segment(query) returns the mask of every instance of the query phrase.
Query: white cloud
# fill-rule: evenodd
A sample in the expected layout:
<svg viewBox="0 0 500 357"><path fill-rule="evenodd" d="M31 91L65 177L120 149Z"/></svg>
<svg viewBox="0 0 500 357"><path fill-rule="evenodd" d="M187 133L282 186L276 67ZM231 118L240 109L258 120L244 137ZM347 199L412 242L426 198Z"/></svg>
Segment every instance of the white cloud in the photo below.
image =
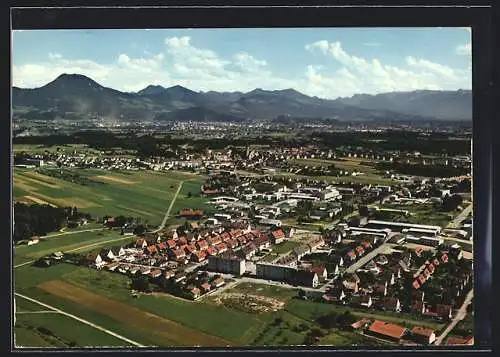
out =
<svg viewBox="0 0 500 357"><path fill-rule="evenodd" d="M341 68L328 77L308 70L308 80L318 87L318 82L324 87L330 87L330 98L339 90L333 87L342 79L341 85L344 89L341 95L345 96L357 93L378 93L392 91L408 91L420 89L446 89L471 88L470 71L455 70L450 67L412 56L406 57L406 66L399 67L383 64L378 58L368 59L353 55L345 51L340 41L330 42L323 40L306 45L306 49L314 53L322 53L333 59ZM324 92L329 88L322 88Z"/></svg>
<svg viewBox="0 0 500 357"><path fill-rule="evenodd" d="M165 38L163 49L149 49L136 57L126 52L118 53L111 63L102 63L87 59L68 59L58 53L49 53L45 60L19 64L13 63L13 82L15 86L32 88L44 85L63 73L78 73L88 76L103 85L123 91L137 91L150 84L161 85L166 87L178 84L194 90L239 91L249 91L255 88L278 89L293 88L306 94L326 98L335 98L339 96L348 96L358 93L377 93L391 91L406 91L420 89L446 89L471 88L470 71L456 69L414 56L402 58L403 64L399 66L387 65L378 58L367 58L347 52L340 42L317 41L305 46L306 51L321 55L322 65L306 62L302 69L284 78L276 73L268 61L243 51L223 56L210 49L201 47L189 36Z"/></svg>
<svg viewBox="0 0 500 357"><path fill-rule="evenodd" d="M456 52L458 55L471 56L472 54L471 42L468 43L459 45L456 48Z"/></svg>

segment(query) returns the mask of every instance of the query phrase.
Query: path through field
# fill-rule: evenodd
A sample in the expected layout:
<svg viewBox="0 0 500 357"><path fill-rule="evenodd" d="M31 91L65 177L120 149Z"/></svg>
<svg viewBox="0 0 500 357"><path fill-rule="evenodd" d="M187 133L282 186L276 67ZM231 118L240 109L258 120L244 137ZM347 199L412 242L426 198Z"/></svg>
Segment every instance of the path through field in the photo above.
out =
<svg viewBox="0 0 500 357"><path fill-rule="evenodd" d="M113 332L100 326L83 319L76 316L63 311L55 307L49 305L37 300L21 294L15 292L15 295L22 298L50 309L58 313L62 314L99 330L117 338L131 344L131 345L139 347L145 347L144 345Z"/></svg>
<svg viewBox="0 0 500 357"><path fill-rule="evenodd" d="M180 192L185 181L189 181L187 180L182 180L180 182L176 192L171 202L163 219L163 220L158 228L151 233L155 233L161 230L165 227L167 220L174 205L178 195Z"/></svg>

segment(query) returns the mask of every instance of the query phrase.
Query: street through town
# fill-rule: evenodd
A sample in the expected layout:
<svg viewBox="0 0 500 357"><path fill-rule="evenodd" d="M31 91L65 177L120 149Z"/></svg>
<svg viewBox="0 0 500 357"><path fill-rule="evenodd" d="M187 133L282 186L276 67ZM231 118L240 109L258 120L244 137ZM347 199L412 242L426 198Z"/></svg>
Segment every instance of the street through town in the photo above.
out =
<svg viewBox="0 0 500 357"><path fill-rule="evenodd" d="M435 345L439 345L443 342L447 335L451 332L458 322L464 319L467 314L467 308L470 303L471 303L473 296L473 290L471 290L467 295L464 301L464 302L451 322L441 335L436 338Z"/></svg>

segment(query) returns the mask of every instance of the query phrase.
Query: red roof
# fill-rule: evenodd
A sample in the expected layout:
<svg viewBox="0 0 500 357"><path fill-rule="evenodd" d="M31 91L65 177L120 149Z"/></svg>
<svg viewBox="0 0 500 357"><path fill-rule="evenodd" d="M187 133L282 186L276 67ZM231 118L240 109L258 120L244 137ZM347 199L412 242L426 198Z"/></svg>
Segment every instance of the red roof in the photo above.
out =
<svg viewBox="0 0 500 357"><path fill-rule="evenodd" d="M440 264L439 260L436 258L435 258L433 262L434 264L434 266L439 266Z"/></svg>
<svg viewBox="0 0 500 357"><path fill-rule="evenodd" d="M354 329L358 329L363 327L371 321L371 320L363 318L363 319L360 320L350 325Z"/></svg>
<svg viewBox="0 0 500 357"><path fill-rule="evenodd" d="M411 333L415 335L419 335L424 336L429 338L435 331L432 329L427 328L419 326L415 326L411 331Z"/></svg>
<svg viewBox="0 0 500 357"><path fill-rule="evenodd" d="M281 229L279 229L271 232L272 236L276 239L280 239L285 238L285 234L283 230Z"/></svg>
<svg viewBox="0 0 500 357"><path fill-rule="evenodd" d="M188 242L186 238L185 237L181 237L178 241L179 246L180 245L184 245L188 244Z"/></svg>
<svg viewBox="0 0 500 357"><path fill-rule="evenodd" d="M352 250L348 252L347 255L351 257L356 257L356 253Z"/></svg>
<svg viewBox="0 0 500 357"><path fill-rule="evenodd" d="M226 250L227 250L227 245L225 243L221 243L215 246L218 252L220 252Z"/></svg>
<svg viewBox="0 0 500 357"><path fill-rule="evenodd" d="M176 246L176 241L172 240L167 240L167 242L166 242L169 248L172 248Z"/></svg>
<svg viewBox="0 0 500 357"><path fill-rule="evenodd" d="M455 337L449 337L446 341L446 345L471 345L474 343L474 339L475 338L471 337L467 339Z"/></svg>
<svg viewBox="0 0 500 357"><path fill-rule="evenodd" d="M162 242L158 244L157 245L157 249L159 250L163 250L167 249L167 244L166 242Z"/></svg>
<svg viewBox="0 0 500 357"><path fill-rule="evenodd" d="M173 251L174 255L178 258L186 256L185 255L185 251L182 249L177 249Z"/></svg>
<svg viewBox="0 0 500 357"><path fill-rule="evenodd" d="M422 284L424 283L426 279L425 278L424 276L420 275L418 277L419 282Z"/></svg>
<svg viewBox="0 0 500 357"><path fill-rule="evenodd" d="M418 280L414 280L413 284L412 284L415 289L419 289L420 285Z"/></svg>
<svg viewBox="0 0 500 357"><path fill-rule="evenodd" d="M208 255L212 255L212 256L217 254L217 252L215 248L211 246L209 246L208 248L207 246L206 252Z"/></svg>
<svg viewBox="0 0 500 357"><path fill-rule="evenodd" d="M448 258L447 254L443 254L443 256L441 258L444 263L448 262Z"/></svg>
<svg viewBox="0 0 500 357"><path fill-rule="evenodd" d="M196 243L196 244L200 250L204 249L208 247L208 243L204 240L201 240Z"/></svg>
<svg viewBox="0 0 500 357"><path fill-rule="evenodd" d="M372 323L372 324L369 329L369 331L383 335L398 339L402 338L406 331L406 328L390 323L384 321L376 320Z"/></svg>
<svg viewBox="0 0 500 357"><path fill-rule="evenodd" d="M311 272L313 272L319 275L323 275L323 274L325 270L326 269L324 265L318 265L320 266L313 267L311 270Z"/></svg>
<svg viewBox="0 0 500 357"><path fill-rule="evenodd" d="M146 251L147 250L149 254L154 254L158 252L157 249L158 248L154 245L153 245L146 247Z"/></svg>
<svg viewBox="0 0 500 357"><path fill-rule="evenodd" d="M136 241L135 245L137 246L141 246L142 248L143 243L144 245L145 239L143 238L138 238Z"/></svg>

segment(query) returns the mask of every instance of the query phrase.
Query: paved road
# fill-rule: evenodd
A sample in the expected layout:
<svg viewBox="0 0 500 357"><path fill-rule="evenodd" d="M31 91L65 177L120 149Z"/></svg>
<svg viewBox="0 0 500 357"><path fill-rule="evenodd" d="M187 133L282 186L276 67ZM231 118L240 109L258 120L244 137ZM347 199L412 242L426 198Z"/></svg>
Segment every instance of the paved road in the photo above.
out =
<svg viewBox="0 0 500 357"><path fill-rule="evenodd" d="M390 244L382 244L382 245L371 251L356 261L350 266L345 270L345 273L353 273L378 255L383 253L390 248Z"/></svg>
<svg viewBox="0 0 500 357"><path fill-rule="evenodd" d="M470 205L463 209L447 226L447 228L457 228L462 220L464 220L472 210L472 204L470 204Z"/></svg>
<svg viewBox="0 0 500 357"><path fill-rule="evenodd" d="M458 322L464 319L467 314L467 308L470 303L471 303L473 296L473 290L471 290L467 295L464 301L464 302L451 322L441 335L436 338L435 345L439 345L443 342L447 335L451 332Z"/></svg>
<svg viewBox="0 0 500 357"><path fill-rule="evenodd" d="M40 237L41 238L51 238L53 237L66 235L75 234L86 232L98 231L107 229L109 228L104 227L102 228L98 228L82 230L66 232L54 234L49 235Z"/></svg>
<svg viewBox="0 0 500 357"><path fill-rule="evenodd" d="M163 219L163 220L159 226L156 230L152 231L152 233L155 233L161 230L165 227L167 219L169 218L170 213L177 198L177 197L181 190L184 182L188 180L184 180L180 182L176 192L171 202Z"/></svg>
<svg viewBox="0 0 500 357"><path fill-rule="evenodd" d="M22 298L50 309L63 315L67 316L80 322L95 328L99 330L117 338L130 344L134 346L141 347L145 347L145 346L135 341L129 339L123 336L113 332L100 326L83 319L76 316L63 311L59 309L27 296L15 292L15 295Z"/></svg>

